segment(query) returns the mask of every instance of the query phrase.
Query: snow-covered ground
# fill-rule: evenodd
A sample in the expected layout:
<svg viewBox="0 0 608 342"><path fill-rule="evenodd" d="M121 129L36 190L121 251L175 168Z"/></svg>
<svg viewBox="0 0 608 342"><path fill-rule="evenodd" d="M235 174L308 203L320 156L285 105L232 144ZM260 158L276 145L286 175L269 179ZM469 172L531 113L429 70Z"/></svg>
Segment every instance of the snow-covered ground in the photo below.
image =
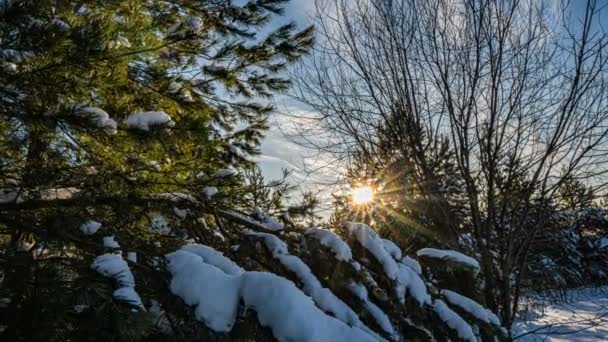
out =
<svg viewBox="0 0 608 342"><path fill-rule="evenodd" d="M571 290L566 294L564 303L553 304L549 301L536 298L530 300L528 306L530 310L525 318L515 323L512 332L517 341L533 342L540 341L608 341L608 286L598 288L587 288Z"/></svg>

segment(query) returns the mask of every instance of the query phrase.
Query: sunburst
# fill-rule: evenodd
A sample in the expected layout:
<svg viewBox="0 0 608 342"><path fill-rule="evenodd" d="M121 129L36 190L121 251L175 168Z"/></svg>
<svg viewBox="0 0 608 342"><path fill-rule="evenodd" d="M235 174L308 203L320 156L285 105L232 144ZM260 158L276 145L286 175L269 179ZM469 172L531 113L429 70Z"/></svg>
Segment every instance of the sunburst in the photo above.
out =
<svg viewBox="0 0 608 342"><path fill-rule="evenodd" d="M351 196L354 204L357 205L363 205L371 203L374 199L374 193L373 189L369 186L361 186L354 188L351 192Z"/></svg>

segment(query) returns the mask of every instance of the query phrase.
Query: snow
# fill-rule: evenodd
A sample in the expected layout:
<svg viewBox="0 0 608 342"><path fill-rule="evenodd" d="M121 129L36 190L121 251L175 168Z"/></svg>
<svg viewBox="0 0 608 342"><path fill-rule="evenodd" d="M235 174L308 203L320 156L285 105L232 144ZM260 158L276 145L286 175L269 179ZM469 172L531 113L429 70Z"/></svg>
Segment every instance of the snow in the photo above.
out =
<svg viewBox="0 0 608 342"><path fill-rule="evenodd" d="M11 202L20 203L24 201L23 195L24 195L23 191L20 190L22 189L12 188L3 188L5 189L0 189L0 204L11 203Z"/></svg>
<svg viewBox="0 0 608 342"><path fill-rule="evenodd" d="M216 178L224 178L233 176L237 174L238 172L237 170L229 168L225 169L223 169L219 170L213 174L213 177Z"/></svg>
<svg viewBox="0 0 608 342"><path fill-rule="evenodd" d="M69 24L68 24L62 20L55 18L51 20L49 24L57 29L62 32L67 32L71 29L70 28Z"/></svg>
<svg viewBox="0 0 608 342"><path fill-rule="evenodd" d="M125 302L137 307L144 308L140 297L133 287L122 286L117 289L113 292L113 297L117 300Z"/></svg>
<svg viewBox="0 0 608 342"><path fill-rule="evenodd" d="M127 260L128 260L133 263L137 263L137 253L132 251L127 253Z"/></svg>
<svg viewBox="0 0 608 342"><path fill-rule="evenodd" d="M170 227L168 222L164 216L162 214L158 213L154 213L152 214L151 215L150 224L149 228L151 232L161 235L165 235L166 236L171 234L171 227Z"/></svg>
<svg viewBox="0 0 608 342"><path fill-rule="evenodd" d="M202 18L197 16L192 16L188 17L186 22L188 29L195 33L199 31L201 27L202 23Z"/></svg>
<svg viewBox="0 0 608 342"><path fill-rule="evenodd" d="M345 227L350 235L354 235L358 242L372 254L383 267L385 274L391 279L396 279L399 268L394 260L384 247L384 244L375 231L367 225L360 223L346 222Z"/></svg>
<svg viewBox="0 0 608 342"><path fill-rule="evenodd" d="M135 286L135 279L129 267L120 254L108 253L96 257L91 267L104 276L114 278L121 286Z"/></svg>
<svg viewBox="0 0 608 342"><path fill-rule="evenodd" d="M352 281L348 286L349 290L358 298L362 301L367 301L368 299L368 292L364 285L360 283Z"/></svg>
<svg viewBox="0 0 608 342"><path fill-rule="evenodd" d="M183 299L187 305L195 306L195 315L198 320L202 321L211 329L218 332L227 332L231 330L235 322L239 300L240 277L227 274L215 266L205 263L200 256L186 251L179 250L166 256L168 263L168 269L172 276L170 287L171 292Z"/></svg>
<svg viewBox="0 0 608 342"><path fill-rule="evenodd" d="M397 275L395 289L397 297L401 303L404 303L406 294L408 294L414 298L422 307L425 304L431 304L431 298L427 291L425 283L414 270L405 264L399 263L398 265L399 269Z"/></svg>
<svg viewBox="0 0 608 342"><path fill-rule="evenodd" d="M187 194L175 192L171 193L161 193L156 195L156 197L176 202L183 201L191 202L193 203L197 203L198 201L192 196L188 194Z"/></svg>
<svg viewBox="0 0 608 342"><path fill-rule="evenodd" d="M427 292L426 286L416 270L405 264L398 263L392 258L401 257L401 250L390 241L381 239L374 230L365 224L348 222L345 226L349 233L355 236L359 243L369 251L382 265L387 276L391 279L395 280L395 292L400 302L404 303L406 295L411 295L421 306L425 304L431 304L431 298ZM387 251L387 247L391 252Z"/></svg>
<svg viewBox="0 0 608 342"><path fill-rule="evenodd" d="M272 235L275 238L267 238L271 234L261 233L257 233L266 239L264 241L267 248L280 263L287 269L296 275L302 284L303 292L311 297L317 306L326 312L349 325L359 327L367 332L373 332L362 323L355 312L345 303L331 292L328 288L324 288L320 282L310 269L299 257L288 254L287 247L284 242L277 237Z"/></svg>
<svg viewBox="0 0 608 342"><path fill-rule="evenodd" d="M343 241L340 237L330 230L317 228L310 228L305 230L305 234L313 237L319 240L320 244L329 248L335 255L336 259L342 261L347 262L352 260L352 252L350 248L347 243Z"/></svg>
<svg viewBox="0 0 608 342"><path fill-rule="evenodd" d="M181 219L185 219L187 216L189 212L189 210L187 209L181 209L177 207L173 207L173 212L177 217Z"/></svg>
<svg viewBox="0 0 608 342"><path fill-rule="evenodd" d="M366 301L365 304L367 310L372 316L376 322L387 334L393 338L393 340L398 340L397 336L389 318L379 307L370 301Z"/></svg>
<svg viewBox="0 0 608 342"><path fill-rule="evenodd" d="M91 235L96 233L102 226L102 224L96 221L92 220L88 220L80 225L80 230L86 235Z"/></svg>
<svg viewBox="0 0 608 342"><path fill-rule="evenodd" d="M192 92L191 94L190 90L184 88L182 89L181 89L179 94L179 98L184 101L190 103L194 102L194 98L192 96Z"/></svg>
<svg viewBox="0 0 608 342"><path fill-rule="evenodd" d="M237 275L241 274L246 271L240 267L230 259L226 257L220 252L210 247L204 245L196 244L190 244L190 245L183 246L181 250L189 252L197 255L201 257L205 263L212 265L218 268L224 272L230 275Z"/></svg>
<svg viewBox="0 0 608 342"><path fill-rule="evenodd" d="M68 199L72 198L76 195L80 193L80 189L73 187L67 187L65 188L58 188L42 189L38 191L38 195L42 200L49 201Z"/></svg>
<svg viewBox="0 0 608 342"><path fill-rule="evenodd" d="M15 63L7 62L4 62L0 63L4 71L5 71L8 73L16 73L18 68L18 67Z"/></svg>
<svg viewBox="0 0 608 342"><path fill-rule="evenodd" d="M120 248L120 245L115 240L114 236L105 236L107 237L103 237L103 246L107 248Z"/></svg>
<svg viewBox="0 0 608 342"><path fill-rule="evenodd" d="M155 171L161 171L161 165L156 161L153 160L148 163L148 165Z"/></svg>
<svg viewBox="0 0 608 342"><path fill-rule="evenodd" d="M395 340L398 340L394 329L388 316L377 306L373 302L369 301L368 294L367 290L364 285L356 282L352 282L349 284L349 288L353 294L363 302L367 311L370 313L376 322L383 330L385 332Z"/></svg>
<svg viewBox="0 0 608 342"><path fill-rule="evenodd" d="M602 237L602 238L598 240L597 244L599 249L608 249L608 237Z"/></svg>
<svg viewBox="0 0 608 342"><path fill-rule="evenodd" d="M112 278L118 283L118 288L114 291L113 296L115 299L126 302L141 309L144 308L140 297L134 288L135 286L135 280L133 275L127 264L120 254L107 253L96 257L91 266L91 268L106 277Z"/></svg>
<svg viewBox="0 0 608 342"><path fill-rule="evenodd" d="M248 216L242 215L236 212L228 210L222 210L222 213L230 216L234 219L238 221L243 221L240 223L247 225L252 225L262 230L271 231L279 231L283 229L283 225L277 222L271 217L259 212L259 216L257 211L253 214L258 216L259 220L252 218Z"/></svg>
<svg viewBox="0 0 608 342"><path fill-rule="evenodd" d="M165 126L172 127L176 124L167 113L159 111L149 111L147 112L143 112L132 114L128 117L126 123L129 128L138 129L144 131L149 131L152 126Z"/></svg>
<svg viewBox="0 0 608 342"><path fill-rule="evenodd" d="M215 187L205 187L202 191L202 196L207 199L211 199L212 197L218 193L218 189Z"/></svg>
<svg viewBox="0 0 608 342"><path fill-rule="evenodd" d="M418 261L406 255L401 259L401 263L409 267L413 270L418 274L420 275L422 274L422 270L421 266L418 262Z"/></svg>
<svg viewBox="0 0 608 342"><path fill-rule="evenodd" d="M80 304L78 305L74 305L73 308L75 312L79 314L83 312L85 310L89 308L89 306L84 304Z"/></svg>
<svg viewBox="0 0 608 342"><path fill-rule="evenodd" d="M400 248L392 241L387 239L381 239L383 243L385 250L397 261L402 258L402 252Z"/></svg>
<svg viewBox="0 0 608 342"><path fill-rule="evenodd" d="M23 63L27 58L31 57L32 53L30 52L23 51L19 51L14 49L4 49L0 48L0 59L1 59L15 63L20 64L18 63Z"/></svg>
<svg viewBox="0 0 608 342"><path fill-rule="evenodd" d="M123 47L130 48L131 46L131 44L129 40L125 37L121 35L118 35L115 40L117 49L118 48Z"/></svg>
<svg viewBox="0 0 608 342"><path fill-rule="evenodd" d="M226 210L218 209L221 214L227 216L228 216L234 221L240 222L242 224L248 226L254 226L259 229L262 230L268 230L262 223L250 217L231 210Z"/></svg>
<svg viewBox="0 0 608 342"><path fill-rule="evenodd" d="M266 230L275 231L279 231L284 229L284 225L278 222L271 216L262 212L259 208L256 208L253 217L257 220L261 222Z"/></svg>
<svg viewBox="0 0 608 342"><path fill-rule="evenodd" d="M357 327L351 327L336 319L327 315L317 308L309 297L305 295L290 280L265 272L246 272L236 275L227 274L215 266L205 263L202 257L184 250L180 250L167 255L169 271L172 275L170 290L184 300L186 304L196 306L195 316L216 332L229 332L234 324L241 298L247 308L253 308L257 313L257 317L261 325L269 327L278 341L375 341L376 339Z"/></svg>
<svg viewBox="0 0 608 342"><path fill-rule="evenodd" d="M212 230L213 235L217 237L223 242L226 240L223 234L219 231L215 229Z"/></svg>
<svg viewBox="0 0 608 342"><path fill-rule="evenodd" d="M179 33L178 29L182 26L181 22L176 22L168 28L166 33L167 37L172 37L170 36L178 35Z"/></svg>
<svg viewBox="0 0 608 342"><path fill-rule="evenodd" d="M500 328L501 324L499 318L492 312L475 301L469 298L452 291L443 289L441 293L448 302L454 306L456 306L475 317L481 321L491 324Z"/></svg>
<svg viewBox="0 0 608 342"><path fill-rule="evenodd" d="M286 268L295 274L303 285L303 292L310 296L317 305L324 311L349 325L359 327L365 330L370 331L359 319L356 313L345 303L337 297L328 289L323 287L319 281L306 264L301 259L293 255L278 254L276 257Z"/></svg>
<svg viewBox="0 0 608 342"><path fill-rule="evenodd" d="M103 110L99 108L91 107L78 108L77 115L84 117L88 117L91 118L97 127L105 129L112 133L116 133L117 128L117 124L115 120L111 119L108 113Z"/></svg>
<svg viewBox="0 0 608 342"><path fill-rule="evenodd" d="M122 25L126 24L126 18L122 15L114 15L112 18L113 22L117 23L118 24Z"/></svg>
<svg viewBox="0 0 608 342"><path fill-rule="evenodd" d="M477 340L470 325L460 317L457 313L452 310L441 300L437 299L433 304L433 308L435 312L439 317L443 321L452 329L455 330L460 338L467 341L476 342Z"/></svg>
<svg viewBox="0 0 608 342"><path fill-rule="evenodd" d="M182 37L190 33L194 33L195 34L199 32L203 23L202 17L197 16L190 16L185 18L184 22L177 22L167 29L167 36L170 37L174 36L177 37Z"/></svg>
<svg viewBox="0 0 608 342"><path fill-rule="evenodd" d="M175 94L179 92L182 87L182 84L178 82L174 81L172 81L169 85L167 89L167 92L171 94Z"/></svg>
<svg viewBox="0 0 608 342"><path fill-rule="evenodd" d="M270 327L275 337L280 341L370 341L378 340L357 327L350 327L339 320L325 314L315 306L311 299L302 293L292 282L273 274L262 272L248 272L243 275L242 296L246 306L256 309L258 319L261 325Z"/></svg>
<svg viewBox="0 0 608 342"><path fill-rule="evenodd" d="M263 239L266 246L273 256L273 257L280 254L288 254L288 249L287 244L275 235L267 233L256 232L249 230L242 232L246 235L258 237Z"/></svg>
<svg viewBox="0 0 608 342"><path fill-rule="evenodd" d="M239 158L246 160L250 160L248 158L248 156L242 149L237 146L230 144L228 146L230 151Z"/></svg>
<svg viewBox="0 0 608 342"><path fill-rule="evenodd" d="M466 267L471 269L475 272L479 272L480 268L478 261L471 257L465 255L459 252L451 250L442 250L431 248L422 248L417 253L418 256L424 256L437 259L446 260L460 264Z"/></svg>
<svg viewBox="0 0 608 342"><path fill-rule="evenodd" d="M599 342L608 340L608 285L597 288L581 288L568 290L563 297L566 301L558 303L534 297L525 298L524 304L520 307L530 306L536 308L523 317L518 318L511 329L514 338L519 337L516 341L529 342L538 342L542 341L553 342L569 341L576 342Z"/></svg>

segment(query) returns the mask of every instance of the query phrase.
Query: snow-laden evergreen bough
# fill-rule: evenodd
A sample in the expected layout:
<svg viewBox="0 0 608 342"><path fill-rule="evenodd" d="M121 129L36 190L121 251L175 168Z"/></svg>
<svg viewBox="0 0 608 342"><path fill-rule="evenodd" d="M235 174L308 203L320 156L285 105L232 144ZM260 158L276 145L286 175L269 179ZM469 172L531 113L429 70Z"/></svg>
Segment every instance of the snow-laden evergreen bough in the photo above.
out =
<svg viewBox="0 0 608 342"><path fill-rule="evenodd" d="M425 340L448 338L474 341L478 338L501 337L504 333L496 316L477 302L453 291L439 289L422 278L420 266L411 256L402 257L400 248L391 241L380 239L368 225L347 222L343 231L346 240L330 230L317 228L305 229L293 229L277 233L250 230L256 225L241 227L238 248L227 251L237 259L245 260L252 258L261 261L254 270L247 270L225 255L209 246L192 243L166 255L167 268L171 275L170 291L194 309L193 315L210 329L219 333L230 333L240 315L249 311L254 311L259 323L272 331L274 337L281 341L317 341L324 340L347 341L364 341L420 339ZM365 258L363 254L352 253L349 243L354 244L353 249L374 250L372 259ZM470 266L465 258L463 268ZM299 256L292 254L291 249L296 250ZM264 272L256 271L263 265ZM394 264L394 268L381 263ZM258 210L253 215L260 218Z"/></svg>

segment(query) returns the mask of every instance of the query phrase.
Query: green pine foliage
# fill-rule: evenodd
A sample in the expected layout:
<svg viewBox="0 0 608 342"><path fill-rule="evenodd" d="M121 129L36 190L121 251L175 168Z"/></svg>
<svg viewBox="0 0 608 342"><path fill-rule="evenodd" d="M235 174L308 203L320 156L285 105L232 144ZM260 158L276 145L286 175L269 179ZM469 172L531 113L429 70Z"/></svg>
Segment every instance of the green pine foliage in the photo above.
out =
<svg viewBox="0 0 608 342"><path fill-rule="evenodd" d="M271 20L282 13L285 0L217 1L42 1L0 1L0 241L0 297L5 299L0 308L1 340L136 340L150 337L150 327L157 324L151 311L133 313L131 307L111 299L115 284L90 269L93 258L107 251L101 244L101 237L113 235L126 250L138 252L140 263L133 267L141 297L160 299L169 296L165 275L153 266L165 252L176 249L186 237L199 241L222 241L221 234L208 227L216 220L214 208L225 205L251 212L250 204L236 200L250 191L239 175L226 178L214 176L218 170L229 168L254 170L250 157L258 153L258 146L267 128L266 119L273 109L266 99L287 89L289 82L281 72L308 51L313 42L313 28L298 29L293 23L271 28ZM129 123L135 113L155 112L165 120L139 128ZM185 324L177 339L195 339L209 332L193 322ZM192 217L181 219L186 208L175 200L193 197L204 203ZM87 237L78 228L89 218L104 224L101 232ZM166 299L161 305L184 311L176 303ZM205 190L212 186L220 190L217 199Z"/></svg>

